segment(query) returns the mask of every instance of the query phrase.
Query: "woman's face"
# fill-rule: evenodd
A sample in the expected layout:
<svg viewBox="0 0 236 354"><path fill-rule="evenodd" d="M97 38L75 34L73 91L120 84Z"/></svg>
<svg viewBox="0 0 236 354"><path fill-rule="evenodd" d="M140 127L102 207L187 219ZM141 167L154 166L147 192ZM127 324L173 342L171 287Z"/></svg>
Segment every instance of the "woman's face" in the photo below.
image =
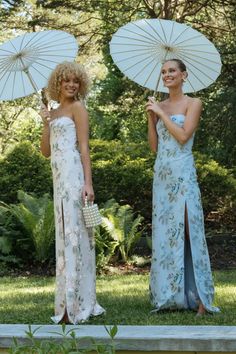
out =
<svg viewBox="0 0 236 354"><path fill-rule="evenodd" d="M186 72L182 72L179 67L178 63L174 61L168 61L163 64L161 74L162 72L162 78L164 86L168 88L177 87L183 84L183 81L186 77Z"/></svg>
<svg viewBox="0 0 236 354"><path fill-rule="evenodd" d="M77 97L79 90L80 84L78 79L74 74L70 75L65 79L62 80L61 83L60 97L65 98L72 98Z"/></svg>

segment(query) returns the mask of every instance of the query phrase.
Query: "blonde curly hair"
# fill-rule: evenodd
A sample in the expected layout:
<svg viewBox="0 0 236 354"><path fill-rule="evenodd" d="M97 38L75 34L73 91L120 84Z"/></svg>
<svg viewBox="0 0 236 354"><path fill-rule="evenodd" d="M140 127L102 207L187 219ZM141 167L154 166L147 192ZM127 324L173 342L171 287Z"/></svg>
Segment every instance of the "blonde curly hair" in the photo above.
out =
<svg viewBox="0 0 236 354"><path fill-rule="evenodd" d="M57 65L51 74L48 81L47 92L48 99L60 102L60 94L61 84L62 80L67 80L70 75L74 75L78 79L80 84L79 86L78 99L81 98L83 99L87 95L89 87L89 79L84 67L80 64L73 62L69 62L65 61Z"/></svg>

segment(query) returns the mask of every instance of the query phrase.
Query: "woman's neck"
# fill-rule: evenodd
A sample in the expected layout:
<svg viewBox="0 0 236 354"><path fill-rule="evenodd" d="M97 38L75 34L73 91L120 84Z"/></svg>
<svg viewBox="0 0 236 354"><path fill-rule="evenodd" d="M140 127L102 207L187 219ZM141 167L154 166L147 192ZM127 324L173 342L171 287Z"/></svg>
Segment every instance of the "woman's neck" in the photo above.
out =
<svg viewBox="0 0 236 354"><path fill-rule="evenodd" d="M62 98L60 101L60 106L61 108L66 107L72 104L75 100L74 98L68 98L70 99L66 98Z"/></svg>
<svg viewBox="0 0 236 354"><path fill-rule="evenodd" d="M182 90L182 88L174 90L170 90L169 93L169 101L174 102L181 100L184 96L184 94Z"/></svg>

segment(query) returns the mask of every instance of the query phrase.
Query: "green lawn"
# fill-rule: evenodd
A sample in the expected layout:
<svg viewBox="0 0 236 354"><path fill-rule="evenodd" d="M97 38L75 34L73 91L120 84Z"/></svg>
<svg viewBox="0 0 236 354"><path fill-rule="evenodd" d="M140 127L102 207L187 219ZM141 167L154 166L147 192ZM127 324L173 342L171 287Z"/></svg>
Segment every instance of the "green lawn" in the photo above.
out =
<svg viewBox="0 0 236 354"><path fill-rule="evenodd" d="M107 275L99 276L97 280L97 294L100 304L107 309L106 315L91 319L87 324L111 324L134 325L236 325L236 270L232 271L215 271L214 274L216 293L215 300L215 305L221 307L221 314L208 315L203 318L196 318L194 312L188 311L184 311L160 312L156 314L151 314L152 307L149 302L148 283L148 274L114 275ZM2 277L0 280L0 323L11 323L48 324L52 323L49 317L53 314L54 290L54 278L32 277Z"/></svg>

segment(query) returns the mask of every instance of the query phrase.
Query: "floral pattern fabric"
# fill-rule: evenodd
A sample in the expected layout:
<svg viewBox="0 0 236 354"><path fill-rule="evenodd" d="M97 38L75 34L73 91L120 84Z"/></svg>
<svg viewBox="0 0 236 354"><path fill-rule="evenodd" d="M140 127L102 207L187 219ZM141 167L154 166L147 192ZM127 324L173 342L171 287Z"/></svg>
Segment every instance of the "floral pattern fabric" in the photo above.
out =
<svg viewBox="0 0 236 354"><path fill-rule="evenodd" d="M192 148L194 137L190 138L186 144L181 145L167 130L163 122L159 120L157 124L158 142L158 150L154 168L153 195L152 236L152 260L150 280L150 287L151 301L156 310L165 309L197 309L200 301L209 312L216 312L220 310L213 306L214 288L207 246L205 238L203 214L200 193L197 181L195 166L192 153ZM171 116L172 121L183 127L185 116L181 114ZM189 228L189 240L185 240L185 212L187 212Z"/></svg>
<svg viewBox="0 0 236 354"><path fill-rule="evenodd" d="M76 324L79 322L87 320L91 315L99 315L105 311L96 301L96 277L95 248L92 229L86 229L82 213L82 189L84 182L83 170L79 151L77 145L77 141L75 125L72 119L68 117L60 117L53 120L50 125L51 166L53 175L54 205L56 237L56 283L55 306L55 316L51 319L56 323L60 322L66 310L71 323Z"/></svg>

